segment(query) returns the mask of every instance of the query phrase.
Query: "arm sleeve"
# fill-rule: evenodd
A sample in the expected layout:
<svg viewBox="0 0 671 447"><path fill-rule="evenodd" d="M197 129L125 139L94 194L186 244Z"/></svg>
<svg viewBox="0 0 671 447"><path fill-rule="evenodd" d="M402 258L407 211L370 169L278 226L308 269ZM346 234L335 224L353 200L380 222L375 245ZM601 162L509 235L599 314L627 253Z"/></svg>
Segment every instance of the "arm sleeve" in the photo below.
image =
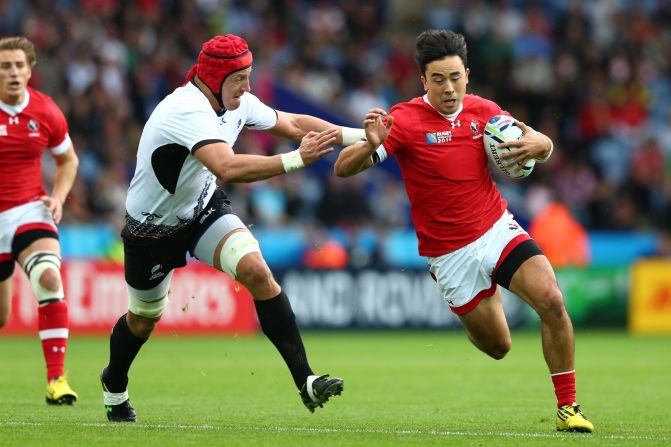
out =
<svg viewBox="0 0 671 447"><path fill-rule="evenodd" d="M258 130L265 130L273 128L276 125L278 118L277 112L272 108L263 103L254 95L246 91L245 96L246 119L245 124L246 127Z"/></svg>
<svg viewBox="0 0 671 447"><path fill-rule="evenodd" d="M67 151L67 150L71 144L71 140L68 133L68 126L64 115L60 109L55 103L51 102L49 110L50 114L50 124L51 130L47 146L52 155L59 155Z"/></svg>

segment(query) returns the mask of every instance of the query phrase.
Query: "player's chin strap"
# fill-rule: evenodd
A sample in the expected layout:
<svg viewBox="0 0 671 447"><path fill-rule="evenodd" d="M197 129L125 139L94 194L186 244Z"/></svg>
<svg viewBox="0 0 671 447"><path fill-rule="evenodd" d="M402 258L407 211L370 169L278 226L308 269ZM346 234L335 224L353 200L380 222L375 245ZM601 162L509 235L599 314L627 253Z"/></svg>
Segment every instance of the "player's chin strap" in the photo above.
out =
<svg viewBox="0 0 671 447"><path fill-rule="evenodd" d="M64 300L64 292L60 275L60 270L61 262L60 257L57 253L48 251L37 251L27 257L23 264L23 268L27 275L36 297L40 306L44 306L50 303ZM54 291L46 288L41 285L40 280L43 273L49 269L53 269L58 278L59 282L58 290Z"/></svg>

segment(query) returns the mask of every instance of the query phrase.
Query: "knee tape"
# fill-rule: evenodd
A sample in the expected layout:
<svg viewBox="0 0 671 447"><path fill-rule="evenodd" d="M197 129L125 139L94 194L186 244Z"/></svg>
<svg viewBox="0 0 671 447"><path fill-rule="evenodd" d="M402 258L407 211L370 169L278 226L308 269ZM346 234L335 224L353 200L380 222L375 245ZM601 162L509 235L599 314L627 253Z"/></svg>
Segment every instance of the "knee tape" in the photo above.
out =
<svg viewBox="0 0 671 447"><path fill-rule="evenodd" d="M48 304L52 302L64 300L64 294L62 282L60 274L60 267L61 265L60 258L55 252L39 251L30 255L24 262L23 268L27 275L33 290L40 306ZM40 279L43 273L49 269L54 270L59 279L59 287L57 291L53 291L45 288L40 284Z"/></svg>
<svg viewBox="0 0 671 447"><path fill-rule="evenodd" d="M148 318L157 318L161 316L168 304L169 300L167 294L157 300L149 302L144 301L129 293L128 308L129 311L136 315Z"/></svg>
<svg viewBox="0 0 671 447"><path fill-rule="evenodd" d="M220 263L223 271L227 273L235 279L237 276L236 269L239 262L244 255L254 252L260 252L260 248L258 242L249 231L240 231L232 233L223 245L220 255Z"/></svg>
<svg viewBox="0 0 671 447"><path fill-rule="evenodd" d="M148 290L142 290L136 289L127 284L128 298L128 310L136 315L148 318L156 318L160 317L166 308L169 302L169 288L172 275L172 270L158 285Z"/></svg>

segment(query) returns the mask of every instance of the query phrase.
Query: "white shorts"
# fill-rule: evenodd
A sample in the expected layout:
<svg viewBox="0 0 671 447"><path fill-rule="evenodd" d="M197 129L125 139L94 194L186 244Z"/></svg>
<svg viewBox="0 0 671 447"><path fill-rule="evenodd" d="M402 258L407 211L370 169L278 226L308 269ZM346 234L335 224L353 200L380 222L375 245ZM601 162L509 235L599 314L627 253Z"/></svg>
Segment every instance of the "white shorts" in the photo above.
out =
<svg viewBox="0 0 671 447"><path fill-rule="evenodd" d="M34 201L0 212L0 254L12 254L12 244L15 237L23 232L31 230L49 230L57 233L57 229L51 213L42 201Z"/></svg>
<svg viewBox="0 0 671 447"><path fill-rule="evenodd" d="M429 269L433 278L437 283L443 296L455 314L462 315L475 308L482 299L492 296L497 288L493 280L493 276L500 264L514 247L531 238L528 233L517 223L509 212L505 211L499 220L484 234L480 238L457 250L437 257L428 257Z"/></svg>

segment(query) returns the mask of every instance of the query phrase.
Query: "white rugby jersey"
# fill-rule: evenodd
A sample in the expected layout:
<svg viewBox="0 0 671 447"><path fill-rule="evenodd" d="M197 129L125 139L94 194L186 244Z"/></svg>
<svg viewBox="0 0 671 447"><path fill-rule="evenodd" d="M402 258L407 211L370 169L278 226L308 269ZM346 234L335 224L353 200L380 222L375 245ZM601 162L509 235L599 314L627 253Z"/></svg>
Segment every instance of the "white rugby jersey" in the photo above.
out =
<svg viewBox="0 0 671 447"><path fill-rule="evenodd" d="M226 111L221 117L213 110L207 98L193 83L189 82L184 86L178 88L158 104L145 125L140 139L135 173L130 185L126 201L127 225L134 236L157 238L168 236L192 223L208 202L216 188L216 177L193 155L198 148L214 142L224 141L233 147L243 126L261 130L274 127L277 121L277 113L249 92L244 93L238 109Z"/></svg>

